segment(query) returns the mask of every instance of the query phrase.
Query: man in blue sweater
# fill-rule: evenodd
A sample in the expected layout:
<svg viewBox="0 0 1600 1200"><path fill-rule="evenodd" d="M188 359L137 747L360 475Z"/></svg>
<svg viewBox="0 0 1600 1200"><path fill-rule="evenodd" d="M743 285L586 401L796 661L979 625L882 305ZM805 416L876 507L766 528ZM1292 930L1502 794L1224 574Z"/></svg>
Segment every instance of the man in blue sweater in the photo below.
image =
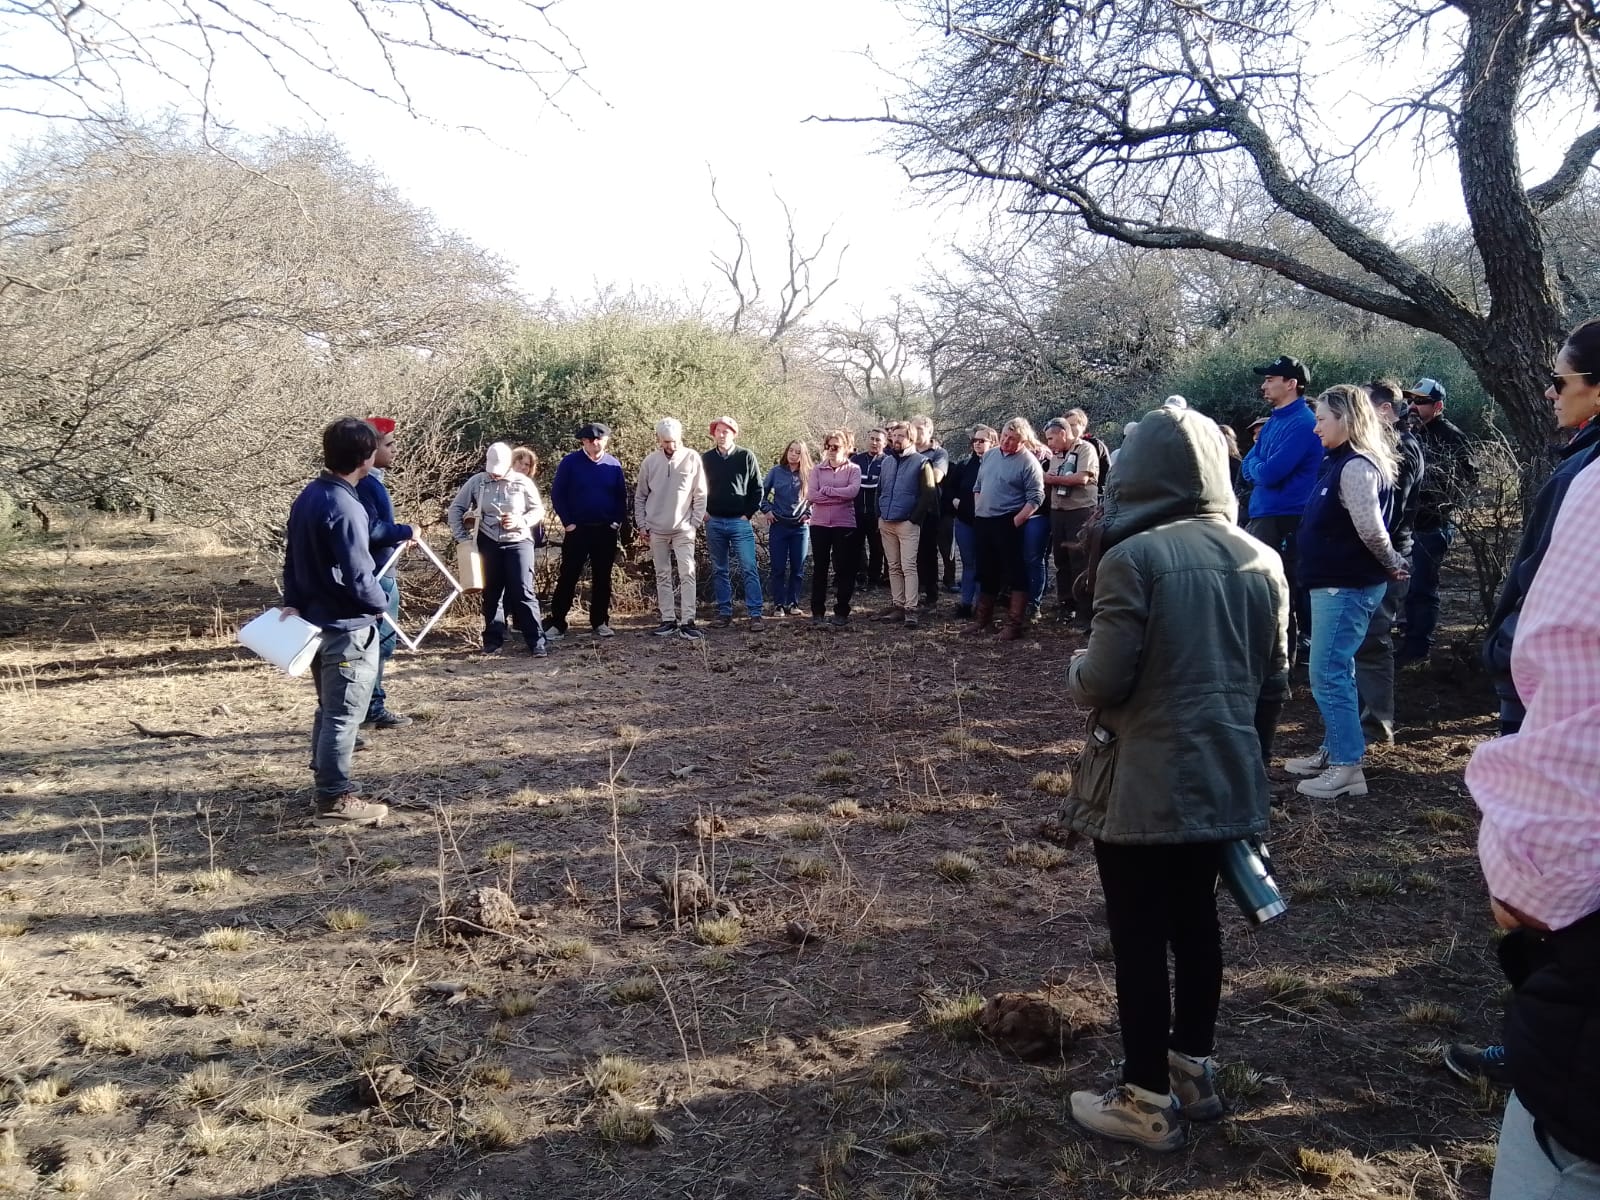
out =
<svg viewBox="0 0 1600 1200"><path fill-rule="evenodd" d="M288 520L283 585L285 615L298 615L322 629L322 640L311 669L319 701L312 727L312 759L318 819L327 823L375 824L388 814L385 805L364 800L350 774L359 725L367 711L379 664L378 621L389 603L375 576L368 517L356 489L373 465L379 438L371 424L350 416L332 422L323 432L324 471L306 486L291 507Z"/></svg>
<svg viewBox="0 0 1600 1200"><path fill-rule="evenodd" d="M558 465L551 489L551 503L565 531L558 582L552 598L550 619L545 636L556 639L566 635L566 618L574 600L585 563L592 565L592 592L589 615L592 632L599 639L614 636L608 622L612 574L621 529L627 517L627 497L624 473L620 462L606 451L611 431L603 424L591 421L576 431L582 448L565 456Z"/></svg>
<svg viewBox="0 0 1600 1200"><path fill-rule="evenodd" d="M1251 484L1248 532L1280 553L1290 591L1289 648L1291 664L1303 660L1309 648L1309 604L1297 581L1297 535L1303 511L1316 482L1324 451L1315 431L1316 417L1304 400L1310 374L1299 360L1282 354L1271 363L1253 368L1262 379L1259 391L1273 409L1241 465L1241 476Z"/></svg>
<svg viewBox="0 0 1600 1200"><path fill-rule="evenodd" d="M374 560L380 567L396 547L414 538L412 527L396 523L392 500L382 479L384 470L392 464L395 440L395 421L391 418L376 416L367 418L379 438L372 470L356 484L356 490L369 519L369 546ZM363 727L391 729L411 724L412 719L387 708L384 681L385 668L398 642L397 628L389 622L380 621L378 626L380 638L378 672ZM387 611L391 621L398 620L399 596L395 568L380 574L378 581L388 600Z"/></svg>

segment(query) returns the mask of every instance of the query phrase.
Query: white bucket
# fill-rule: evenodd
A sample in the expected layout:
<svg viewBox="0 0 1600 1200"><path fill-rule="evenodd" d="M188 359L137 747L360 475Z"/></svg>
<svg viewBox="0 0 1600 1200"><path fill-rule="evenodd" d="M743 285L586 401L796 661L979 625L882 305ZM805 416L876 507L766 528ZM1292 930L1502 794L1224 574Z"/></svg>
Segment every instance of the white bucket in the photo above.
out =
<svg viewBox="0 0 1600 1200"><path fill-rule="evenodd" d="M300 676L306 672L319 649L322 637L321 629L297 616L283 618L281 609L273 607L238 630L239 642L291 676Z"/></svg>
<svg viewBox="0 0 1600 1200"><path fill-rule="evenodd" d="M484 575L481 555L470 540L456 543L457 577L463 591L481 591L484 586Z"/></svg>

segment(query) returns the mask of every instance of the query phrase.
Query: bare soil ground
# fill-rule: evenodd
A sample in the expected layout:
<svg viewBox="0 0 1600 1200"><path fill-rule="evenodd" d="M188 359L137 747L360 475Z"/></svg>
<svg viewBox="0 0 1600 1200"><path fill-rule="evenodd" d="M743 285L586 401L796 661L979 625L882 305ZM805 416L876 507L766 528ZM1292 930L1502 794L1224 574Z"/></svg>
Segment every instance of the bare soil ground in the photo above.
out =
<svg viewBox="0 0 1600 1200"><path fill-rule="evenodd" d="M1452 661L1403 676L1401 742L1375 751L1371 796L1331 805L1289 799L1271 838L1291 914L1255 933L1223 898L1227 971L1219 1049L1231 1112L1167 1157L1084 1138L1064 1114L1068 1090L1099 1085L1117 1055L1106 939L1091 858L1040 838L1083 721L1051 684L1077 637L1049 626L1014 647L962 643L943 621L909 635L864 622L834 636L782 621L760 636L735 626L698 647L641 636L651 617L624 618L610 643L571 637L547 660L479 657L465 605L421 651L395 660L390 698L418 724L370 737L358 773L397 808L383 829L354 833L313 828L306 765L311 686L278 675L232 643L231 629L272 601L271 572L181 531L109 522L25 553L0 582L0 1194L126 1197L650 1197L1333 1196L1462 1198L1486 1196L1501 1096L1456 1084L1438 1065L1443 1040L1493 1036L1502 1000L1461 771L1473 743L1491 733L1486 683ZM1065 1019L1038 1059L1023 1062L975 1021L980 997L1044 990ZM1319 721L1302 688L1286 715L1282 752L1311 750ZM656 879L682 868L702 877L678 888L676 911Z"/></svg>

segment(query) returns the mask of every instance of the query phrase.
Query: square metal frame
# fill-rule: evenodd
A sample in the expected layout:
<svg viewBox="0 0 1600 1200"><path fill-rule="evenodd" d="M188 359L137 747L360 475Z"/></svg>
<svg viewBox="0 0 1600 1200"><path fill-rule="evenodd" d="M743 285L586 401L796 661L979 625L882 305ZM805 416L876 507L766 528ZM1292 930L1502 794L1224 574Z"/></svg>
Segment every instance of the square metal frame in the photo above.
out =
<svg viewBox="0 0 1600 1200"><path fill-rule="evenodd" d="M428 620L414 637L407 635L386 610L381 619L391 626L399 639L412 651L416 651L426 636L465 590L445 563L426 543L418 541L407 541L398 545L384 563L378 573L380 577L388 572L412 546L417 547L439 572L452 589Z"/></svg>

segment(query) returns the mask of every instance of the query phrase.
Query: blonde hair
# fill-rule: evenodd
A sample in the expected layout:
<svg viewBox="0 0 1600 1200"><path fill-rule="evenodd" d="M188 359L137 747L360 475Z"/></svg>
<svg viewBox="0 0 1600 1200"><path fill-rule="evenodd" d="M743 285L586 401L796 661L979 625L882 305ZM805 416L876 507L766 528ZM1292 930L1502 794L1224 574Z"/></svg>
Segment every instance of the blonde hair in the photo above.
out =
<svg viewBox="0 0 1600 1200"><path fill-rule="evenodd" d="M511 450L511 464L513 469L522 470L522 474L532 477L537 473L539 461L537 453L529 447L519 445ZM521 469L518 465L519 461L528 463L527 469Z"/></svg>
<svg viewBox="0 0 1600 1200"><path fill-rule="evenodd" d="M1002 428L1001 433L1014 432L1018 434L1024 447L1037 455L1047 451L1047 447L1040 440L1028 420L1020 416L1012 418L1006 422Z"/></svg>
<svg viewBox="0 0 1600 1200"><path fill-rule="evenodd" d="M813 464L807 443L801 439L794 439L786 445L780 455L776 465L789 469L788 462L789 450L798 445L800 461L796 469L799 485L798 490L799 500L803 504L808 500L809 482Z"/></svg>
<svg viewBox="0 0 1600 1200"><path fill-rule="evenodd" d="M1354 384L1336 384L1317 396L1316 405L1325 408L1343 427L1352 450L1373 462L1387 487L1393 485L1397 469L1396 436L1378 419L1366 389Z"/></svg>

